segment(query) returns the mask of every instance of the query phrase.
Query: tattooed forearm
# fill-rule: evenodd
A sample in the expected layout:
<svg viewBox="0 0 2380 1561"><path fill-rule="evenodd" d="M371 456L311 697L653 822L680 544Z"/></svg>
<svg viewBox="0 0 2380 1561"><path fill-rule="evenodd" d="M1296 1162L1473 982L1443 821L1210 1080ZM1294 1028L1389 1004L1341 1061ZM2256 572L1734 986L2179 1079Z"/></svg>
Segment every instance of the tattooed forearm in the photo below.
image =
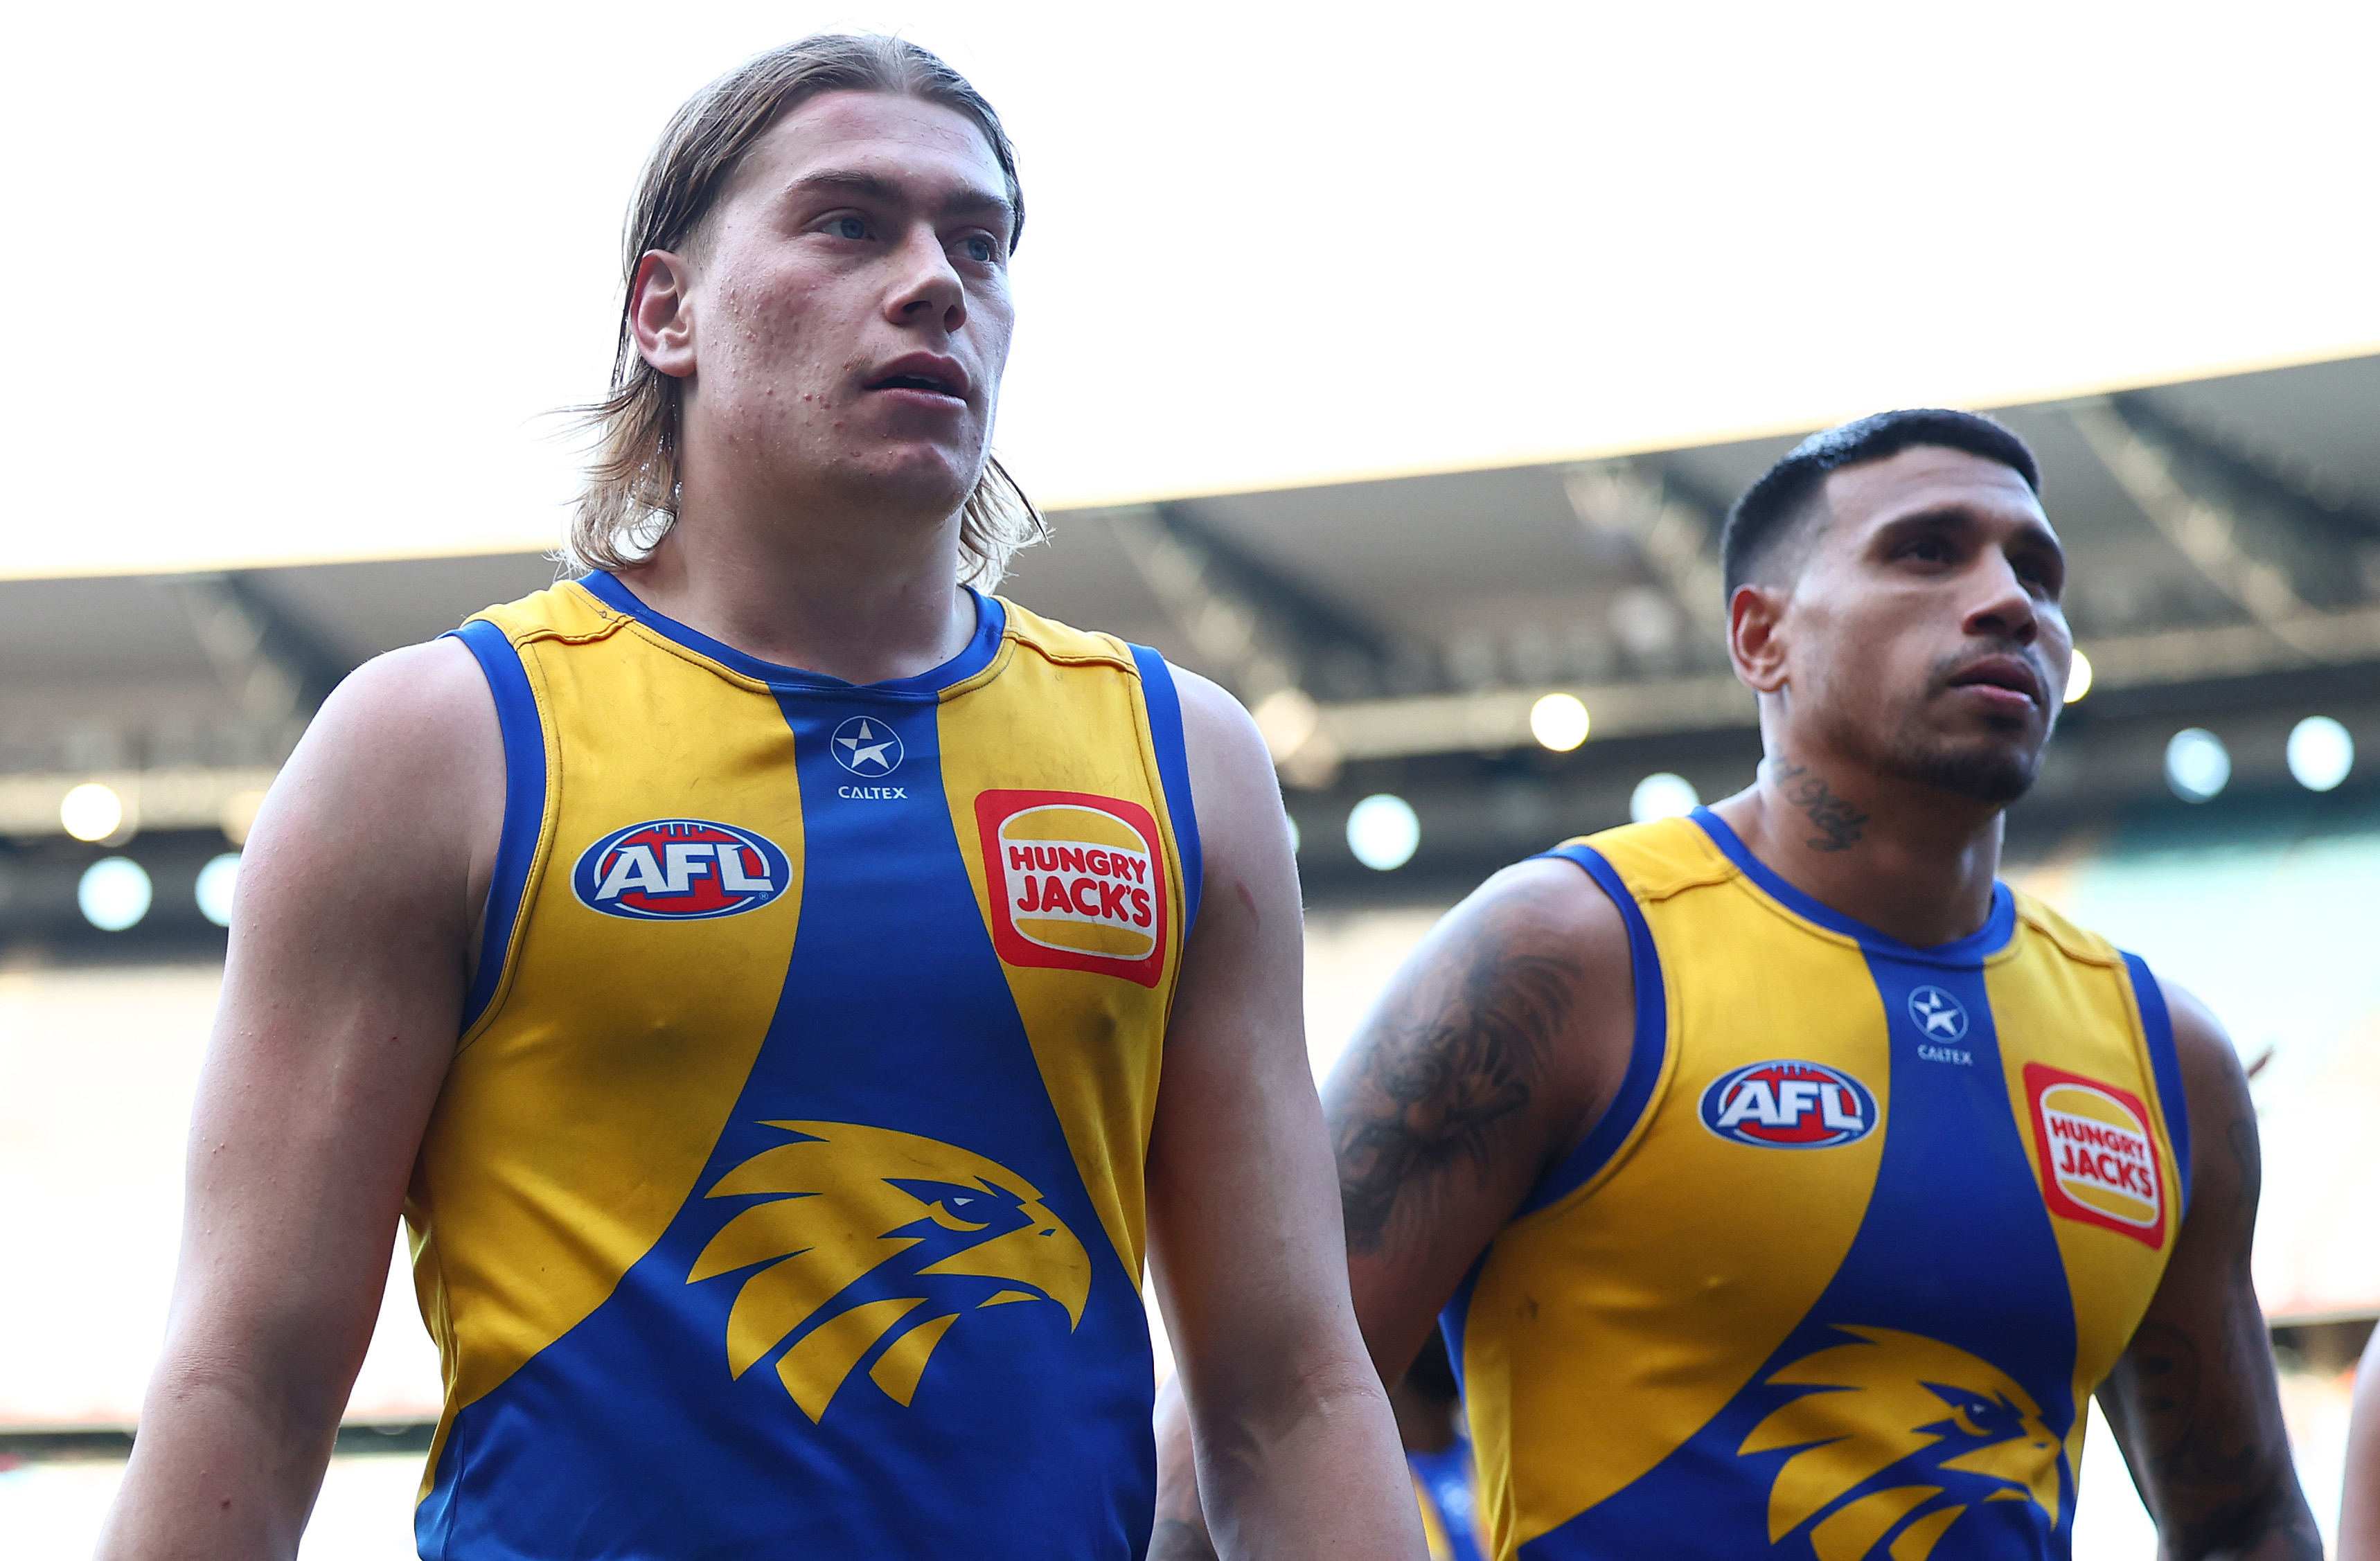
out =
<svg viewBox="0 0 2380 1561"><path fill-rule="evenodd" d="M1779 790L1789 802L1804 813L1822 833L1805 841L1810 849L1830 852L1847 850L1858 841L1870 816L1836 795L1822 779L1807 774L1807 767L1791 765L1773 760L1772 770Z"/></svg>
<svg viewBox="0 0 2380 1561"><path fill-rule="evenodd" d="M1398 1215L1426 1206L1440 1192L1439 1181L1457 1163L1485 1170L1494 1147L1491 1127L1524 1108L1543 1079L1546 1059L1569 1013L1578 967L1562 958L1510 952L1491 927L1448 954L1439 990L1383 1016L1365 1066L1346 1098L1332 1100L1330 1112L1349 1250L1360 1253L1378 1252Z"/></svg>
<svg viewBox="0 0 2380 1561"><path fill-rule="evenodd" d="M2321 1561L2320 1537L2292 1473L2277 1427L2257 1428L2254 1416L2224 1411L2209 1402L2208 1378L2198 1344L2181 1328L2154 1320L2143 1325L2103 1397L2109 1417L2131 1447L2164 1539L2164 1554L2177 1557L2253 1556L2286 1561ZM2226 1336L2217 1348L2222 1360L2212 1374L2216 1384L2232 1380L2241 1369L2242 1340ZM2261 1333L2246 1348L2265 1349Z"/></svg>

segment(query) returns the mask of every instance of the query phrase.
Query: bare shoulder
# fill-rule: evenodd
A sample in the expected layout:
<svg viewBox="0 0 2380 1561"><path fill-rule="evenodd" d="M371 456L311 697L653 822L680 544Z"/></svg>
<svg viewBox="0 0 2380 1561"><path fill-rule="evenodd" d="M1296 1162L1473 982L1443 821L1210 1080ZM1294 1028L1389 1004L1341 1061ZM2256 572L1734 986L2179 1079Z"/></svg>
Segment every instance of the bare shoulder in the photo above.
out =
<svg viewBox="0 0 2380 1561"><path fill-rule="evenodd" d="M2187 1171L2191 1181L2192 1213L2228 1220L2244 1206L2251 1219L2261 1184L2261 1154L2253 1107L2243 1066L2225 1029L2207 1005L2186 989L2161 975L2155 977L2168 1012L2191 1126L2192 1163Z"/></svg>
<svg viewBox="0 0 2380 1561"><path fill-rule="evenodd" d="M1324 1093L1339 1159L1349 1250L1361 1258L1465 1264L1537 1180L1589 1132L1624 1078L1634 1022L1626 925L1599 886L1566 860L1530 860L1501 870L1444 917L1406 961L1332 1073Z"/></svg>
<svg viewBox="0 0 2380 1561"><path fill-rule="evenodd" d="M1269 756L1252 717L1234 696L1209 679L1176 666L1171 669L1181 706L1185 746L1194 789L1203 805L1210 793L1224 800L1237 800L1245 792L1278 796Z"/></svg>
<svg viewBox="0 0 2380 1561"><path fill-rule="evenodd" d="M443 638L386 653L350 673L324 703L276 780L259 816L243 868L242 902L268 898L333 867L347 885L369 883L393 906L459 908L468 923L485 891L502 824L505 775L501 732L492 696L474 657L458 640Z"/></svg>
<svg viewBox="0 0 2380 1561"><path fill-rule="evenodd" d="M1602 1005L1630 1001L1632 971L1627 926L1618 907L1596 881L1568 860L1548 857L1524 860L1493 875L1439 922L1405 969L1408 977L1473 979L1492 968L1536 964L1571 989L1570 999L1593 998Z"/></svg>

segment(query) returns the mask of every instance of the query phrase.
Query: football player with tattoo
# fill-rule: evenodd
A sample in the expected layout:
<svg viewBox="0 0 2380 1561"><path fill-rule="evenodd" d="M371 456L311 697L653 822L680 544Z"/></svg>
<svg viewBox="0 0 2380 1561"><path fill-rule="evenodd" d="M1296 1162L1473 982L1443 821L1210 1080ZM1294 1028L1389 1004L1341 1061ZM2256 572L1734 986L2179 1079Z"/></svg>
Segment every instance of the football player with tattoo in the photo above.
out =
<svg viewBox="0 0 2380 1561"><path fill-rule="evenodd" d="M2256 1124L2235 1051L2204 1007L2134 957L1997 880L2005 808L2028 790L2058 712L2071 661L2062 548L2043 507L2034 454L2000 424L1961 412L1903 410L1815 435L1755 482L1732 510L1722 544L1733 667L1756 695L1766 758L1749 790L1692 816L1609 830L1504 870L1450 914L1409 961L1327 1084L1357 1312L1383 1378L1394 1381L1437 1326L1462 1376L1493 1554L1501 1561L1776 1555L1815 1561L2065 1557L2070 1551L2087 1403L2096 1394L2172 1557L2319 1557L2319 1539L2292 1468L2248 1260L2260 1182ZM1196 1516L1180 1429L1169 1428L1160 1519L1195 1537Z"/></svg>
<svg viewBox="0 0 2380 1561"><path fill-rule="evenodd" d="M186 1236L169 1335L102 1554L109 1561L293 1556L377 1313L401 1208L447 1392L414 1524L431 1561L954 1556L1136 1561L1153 1524L1152 1358L1140 1281L1152 1263L1224 1524L1268 1556L1407 1558L1422 1545L1389 1406L1350 1310L1324 1122L1301 1040L1298 893L1278 786L1253 722L1225 693L1140 647L1052 623L987 592L1038 522L988 452L1014 317L1009 267L1025 212L1011 145L989 103L939 58L900 40L821 35L759 55L696 95L666 127L629 217L614 392L596 411L605 443L571 534L576 577L365 667L324 708L275 784L253 833L190 1152ZM425 328L465 375L500 303L454 243L421 296ZM1163 358L1166 315L1135 318L1141 363Z"/></svg>

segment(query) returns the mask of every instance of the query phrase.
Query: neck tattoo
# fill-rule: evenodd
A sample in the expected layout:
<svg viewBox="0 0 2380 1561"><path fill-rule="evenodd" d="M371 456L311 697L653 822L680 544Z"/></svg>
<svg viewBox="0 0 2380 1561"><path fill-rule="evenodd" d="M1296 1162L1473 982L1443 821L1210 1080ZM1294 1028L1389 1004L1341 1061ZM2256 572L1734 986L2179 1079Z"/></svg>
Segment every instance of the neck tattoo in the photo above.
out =
<svg viewBox="0 0 2380 1561"><path fill-rule="evenodd" d="M1856 843L1870 816L1836 795L1822 779L1808 774L1807 768L1779 761L1773 762L1773 773L1781 795L1804 813L1821 833L1805 841L1807 847L1823 852L1840 852Z"/></svg>

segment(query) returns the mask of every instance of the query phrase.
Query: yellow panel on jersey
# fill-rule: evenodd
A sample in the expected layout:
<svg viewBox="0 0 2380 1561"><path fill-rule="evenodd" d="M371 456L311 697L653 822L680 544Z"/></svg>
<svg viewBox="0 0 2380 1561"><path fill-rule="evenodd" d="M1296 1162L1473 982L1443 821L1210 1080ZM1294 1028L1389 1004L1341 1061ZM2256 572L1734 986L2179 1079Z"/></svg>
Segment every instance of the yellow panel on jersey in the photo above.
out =
<svg viewBox="0 0 2380 1561"><path fill-rule="evenodd" d="M1632 1065L1606 1118L1492 1244L1446 1315L1480 1461L1481 1496L1498 1557L1794 1556L1818 1561L2064 1555L2070 1537L2082 1404L2113 1362L2159 1281L2179 1216L2175 1168L2188 1156L2169 1030L2144 969L2003 887L1978 934L1933 950L1911 949L1814 902L1759 864L1714 814L1614 830L1560 849L1609 893L1630 927L1638 1026Z"/></svg>
<svg viewBox="0 0 2380 1561"><path fill-rule="evenodd" d="M1155 656L978 598L978 631L959 658L920 677L857 687L747 658L655 612L601 574L485 613L460 631L494 690L506 748L508 808L470 1019L426 1138L408 1201L423 1306L444 1359L449 1395L416 1528L425 1557L907 1553L1125 1556L1147 1539L1150 1499L1149 1349L1139 1295L1143 1164L1180 948L1195 915L1199 859L1171 674Z"/></svg>

